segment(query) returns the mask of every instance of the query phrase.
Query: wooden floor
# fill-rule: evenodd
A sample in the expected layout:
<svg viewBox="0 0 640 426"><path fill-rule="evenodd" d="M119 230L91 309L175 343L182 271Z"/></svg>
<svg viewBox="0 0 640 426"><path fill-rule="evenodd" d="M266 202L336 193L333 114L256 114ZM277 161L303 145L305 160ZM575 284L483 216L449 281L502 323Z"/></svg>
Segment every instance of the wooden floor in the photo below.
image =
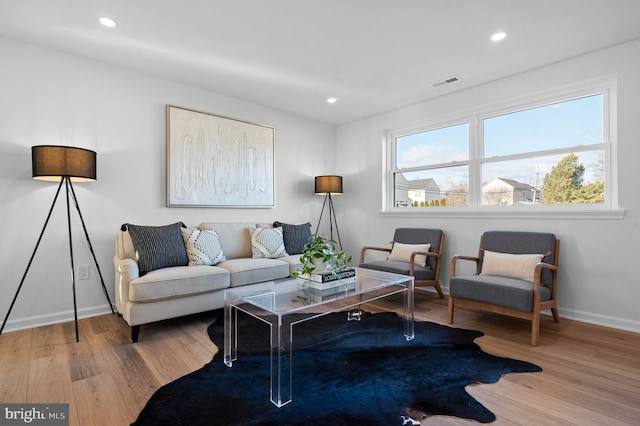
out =
<svg viewBox="0 0 640 426"><path fill-rule="evenodd" d="M139 343L129 343L130 330L122 318L112 315L80 320L80 342L76 344L73 322L8 333L0 335L0 403L70 403L70 425L127 425L134 421L148 399L159 387L201 367L210 361L217 348L209 341L206 329L219 313L213 312L142 326ZM486 335L476 340L485 352L528 361L543 367L542 373L508 374L495 384L469 385L467 391L496 415L496 425L640 425L640 334L616 330L563 319L558 325L545 315L542 320L540 346L529 346L529 327L526 322L497 315L457 309L455 326L483 331ZM419 291L416 297L416 319L446 324L446 301L433 294ZM460 425L476 423L455 418L435 416L423 420L422 425ZM366 306L368 311L401 310L401 299L389 299Z"/></svg>

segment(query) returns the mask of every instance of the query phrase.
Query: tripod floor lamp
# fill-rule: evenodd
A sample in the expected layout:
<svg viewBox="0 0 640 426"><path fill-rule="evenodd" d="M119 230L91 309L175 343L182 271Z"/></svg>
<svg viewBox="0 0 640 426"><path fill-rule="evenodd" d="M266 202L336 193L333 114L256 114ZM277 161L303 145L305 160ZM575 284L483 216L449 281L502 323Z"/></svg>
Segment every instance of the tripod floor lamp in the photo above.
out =
<svg viewBox="0 0 640 426"><path fill-rule="evenodd" d="M76 278L73 252L70 201L74 205L79 216L89 249L102 284L102 288L109 304L112 314L115 313L104 282L75 193L72 182L87 182L96 180L96 152L85 149L65 146L40 145L32 147L32 173L34 179L60 182L52 204L37 242L9 309L0 329L1 334L23 285L50 219L52 213L63 185L66 191L67 219L70 255L76 340L79 341L78 322L75 284Z"/></svg>
<svg viewBox="0 0 640 426"><path fill-rule="evenodd" d="M341 176L329 175L323 176L315 176L315 194L320 195L325 194L325 197L317 227L315 233L318 233L319 228L325 208L328 203L330 232L330 237L333 241L333 227L335 226L338 242L341 250L342 250L342 246L337 222L332 198L332 194L337 195L343 193L342 178Z"/></svg>

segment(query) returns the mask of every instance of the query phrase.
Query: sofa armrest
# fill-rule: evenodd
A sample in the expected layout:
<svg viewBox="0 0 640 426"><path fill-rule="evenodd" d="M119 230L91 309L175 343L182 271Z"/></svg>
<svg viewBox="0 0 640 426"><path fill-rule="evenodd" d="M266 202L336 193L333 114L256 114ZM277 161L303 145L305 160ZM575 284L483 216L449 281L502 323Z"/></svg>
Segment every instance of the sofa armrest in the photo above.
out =
<svg viewBox="0 0 640 426"><path fill-rule="evenodd" d="M115 284L116 304L120 313L124 313L124 310L126 303L129 299L129 285L130 281L140 277L139 268L136 262L131 259L120 259L116 257L114 259L115 273Z"/></svg>

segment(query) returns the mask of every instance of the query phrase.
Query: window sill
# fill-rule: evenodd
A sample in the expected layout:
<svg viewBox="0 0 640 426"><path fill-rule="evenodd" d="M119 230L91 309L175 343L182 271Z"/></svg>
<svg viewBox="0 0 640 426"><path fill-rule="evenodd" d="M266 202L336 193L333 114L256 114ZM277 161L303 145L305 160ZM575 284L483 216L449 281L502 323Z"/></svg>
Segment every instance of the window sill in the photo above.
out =
<svg viewBox="0 0 640 426"><path fill-rule="evenodd" d="M483 208L479 209L461 208L432 207L428 208L422 208L396 209L380 212L380 217L417 217L440 218L503 218L507 219L511 218L518 219L555 219L620 220L624 218L625 213L625 209L543 209L524 209L510 208L507 210L487 209Z"/></svg>

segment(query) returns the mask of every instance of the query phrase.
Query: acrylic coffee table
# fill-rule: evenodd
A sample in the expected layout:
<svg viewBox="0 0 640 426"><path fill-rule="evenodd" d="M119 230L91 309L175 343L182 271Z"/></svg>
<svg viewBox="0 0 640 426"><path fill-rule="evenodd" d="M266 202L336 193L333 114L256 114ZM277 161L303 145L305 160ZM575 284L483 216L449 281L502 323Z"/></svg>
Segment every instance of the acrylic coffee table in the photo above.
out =
<svg viewBox="0 0 640 426"><path fill-rule="evenodd" d="M357 282L354 289L342 292L325 300L315 301L310 298L305 299L301 281L295 278L275 281L260 291L240 288L225 290L224 363L230 367L237 358L237 344L239 337L237 331L237 311L242 311L270 325L271 339L271 369L270 400L279 408L292 401L292 347L294 336L293 325L339 311L348 310L346 320L360 320L360 304L404 292L404 334L407 340L414 339L414 278L407 276L366 269L356 268ZM292 314L306 314L301 316L295 315L296 321Z"/></svg>

